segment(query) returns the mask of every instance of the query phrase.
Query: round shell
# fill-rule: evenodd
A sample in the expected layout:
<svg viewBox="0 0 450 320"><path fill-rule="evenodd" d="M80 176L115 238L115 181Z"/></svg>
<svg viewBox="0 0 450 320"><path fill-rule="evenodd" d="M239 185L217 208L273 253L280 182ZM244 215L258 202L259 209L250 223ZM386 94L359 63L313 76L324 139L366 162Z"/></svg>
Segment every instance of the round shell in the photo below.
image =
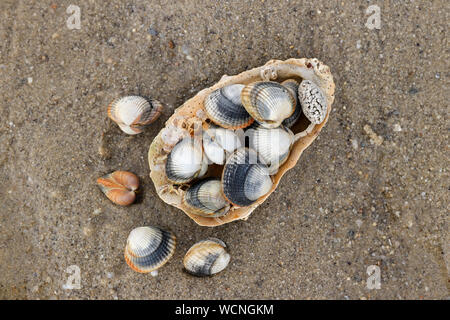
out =
<svg viewBox="0 0 450 320"><path fill-rule="evenodd" d="M259 159L257 154L253 149L243 148L238 149L228 158L222 173L222 188L226 199L234 205L242 207L252 205L255 201L269 192L273 184L270 175L268 167Z"/></svg>
<svg viewBox="0 0 450 320"><path fill-rule="evenodd" d="M220 179L212 178L207 178L193 184L185 193L183 199L184 205L190 208L194 212L199 215L209 217L220 217L227 213L230 207L229 204L224 197L222 193L221 183Z"/></svg>
<svg viewBox="0 0 450 320"><path fill-rule="evenodd" d="M163 266L172 256L175 250L176 242L176 238L174 234L170 232L154 226L146 226L144 227L139 227L132 230L128 237L124 255L127 264L135 271L142 273L149 273Z"/></svg>
<svg viewBox="0 0 450 320"><path fill-rule="evenodd" d="M192 138L190 137L186 137L178 142L171 151L167 157L167 163L166 161L165 171L168 179L174 183L186 183L197 177L204 167L203 154L201 144Z"/></svg>
<svg viewBox="0 0 450 320"><path fill-rule="evenodd" d="M163 107L161 103L154 99L137 96L126 96L113 100L108 107L108 115L112 120L118 124L122 131L128 134L133 135L140 133L148 125L157 119L160 115Z"/></svg>
<svg viewBox="0 0 450 320"><path fill-rule="evenodd" d="M226 244L221 240L214 238L210 238L198 242L189 249L184 258L183 263L186 271L195 276L210 276L219 272L225 269L229 263L230 257L226 250Z"/></svg>
<svg viewBox="0 0 450 320"><path fill-rule="evenodd" d="M303 112L310 121L315 124L319 124L323 122L327 114L327 101L323 93L319 87L313 82L308 80L303 80L300 85L298 89L298 94L299 100L301 104Z"/></svg>
<svg viewBox="0 0 450 320"><path fill-rule="evenodd" d="M106 175L97 179L97 183L103 193L113 202L119 205L125 206L130 204L134 202L136 196L135 192L139 186L139 180L137 176L130 172L124 171L116 171Z"/></svg>
<svg viewBox="0 0 450 320"><path fill-rule="evenodd" d="M274 129L267 129L263 127L259 127L255 129L250 129L246 131L246 134L249 138L249 147L255 150L265 161L270 166L269 168L270 174L275 174L281 164L282 165L289 155L290 149L294 141L294 134L288 129L281 126Z"/></svg>
<svg viewBox="0 0 450 320"><path fill-rule="evenodd" d="M302 113L302 109L298 98L298 90L299 84L296 80L292 79L288 79L288 80L282 82L281 84L285 86L290 92L294 98L296 102L295 103L295 109L293 114L282 122L282 126L283 125L288 128L292 127L298 120L300 117Z"/></svg>
<svg viewBox="0 0 450 320"><path fill-rule="evenodd" d="M211 92L206 98L204 104L206 113L211 120L218 125L224 128L235 129L247 127L249 125L254 121L243 106L241 102L241 92L245 85L235 84L234 85L226 86Z"/></svg>
<svg viewBox="0 0 450 320"><path fill-rule="evenodd" d="M150 170L150 176L155 186L158 195L165 202L180 209L199 225L212 227L221 225L240 219L246 220L255 209L274 191L284 174L296 164L302 153L317 137L328 119L334 98L335 85L329 67L317 59L303 59L271 60L264 65L233 76L225 76L214 85L199 92L180 107L175 112L167 121L165 127L155 138L151 144L148 155ZM298 81L309 80L317 84L324 94L327 102L327 115L321 124L311 124L303 114L293 128L294 140L291 150L287 159L280 167L276 174L272 176L273 185L269 193L259 199L250 206L244 207L232 206L226 215L219 217L204 217L196 214L182 204L182 199L186 190L184 186L177 185L169 181L165 173L164 166L167 153L174 147L164 139L164 133L168 130L172 131L176 128L184 132L193 120L202 121L205 130L209 127L207 120L200 116L204 109L205 98L213 91L232 84L247 84L259 81L276 81L280 83L288 79L294 79ZM220 177L221 169L214 174L214 166L210 166L209 176ZM322 153L317 153L316 158L326 161Z"/></svg>
<svg viewBox="0 0 450 320"><path fill-rule="evenodd" d="M294 98L288 89L279 83L271 81L260 81L249 84L242 90L241 97L242 104L250 115L263 126L267 128L275 128L281 125L283 121L294 113L296 103Z"/></svg>

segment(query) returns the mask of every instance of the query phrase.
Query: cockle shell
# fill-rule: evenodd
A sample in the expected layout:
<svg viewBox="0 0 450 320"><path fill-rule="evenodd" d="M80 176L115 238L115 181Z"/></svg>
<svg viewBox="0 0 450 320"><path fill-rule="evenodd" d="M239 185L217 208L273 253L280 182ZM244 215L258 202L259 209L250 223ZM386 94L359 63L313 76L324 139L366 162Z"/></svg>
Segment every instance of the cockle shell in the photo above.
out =
<svg viewBox="0 0 450 320"><path fill-rule="evenodd" d="M296 102L290 91L284 86L279 83L271 81L258 81L248 85L242 90L241 97L242 104L250 115L263 126L267 128L275 128L281 125L283 121L294 113Z"/></svg>
<svg viewBox="0 0 450 320"><path fill-rule="evenodd" d="M204 167L202 147L200 143L189 137L186 137L178 142L167 157L165 171L168 179L174 183L187 183L197 177Z"/></svg>
<svg viewBox="0 0 450 320"><path fill-rule="evenodd" d="M298 89L298 94L299 100L301 104L303 112L310 121L315 124L319 124L324 121L327 113L327 101L324 95L321 90L314 82L307 80L303 80L300 85Z"/></svg>
<svg viewBox="0 0 450 320"><path fill-rule="evenodd" d="M129 235L125 249L124 256L127 263L133 270L142 273L146 273L154 271L164 265L172 256L175 250L176 242L176 238L174 234L155 226L146 226L133 229Z"/></svg>
<svg viewBox="0 0 450 320"><path fill-rule="evenodd" d="M303 59L271 60L262 66L246 71L234 76L224 76L214 85L199 92L192 98L176 109L174 114L167 120L166 126L155 138L151 144L148 155L150 170L150 176L161 199L167 203L180 209L198 224L204 226L217 226L241 219L247 219L254 210L274 191L284 174L296 164L302 153L316 138L327 121L334 98L335 85L329 67L316 59L301 58ZM302 114L299 120L290 128L294 134L294 141L287 159L275 174L271 176L273 183L271 190L265 195L249 206L244 207L232 206L225 216L217 217L205 217L197 215L189 208L183 205L182 200L186 189L186 185L180 186L168 180L164 168L164 162L168 152L173 148L163 137L163 133L169 128L175 127L193 136L192 123L199 122L206 131L210 125L208 120L198 116L204 109L204 103L207 96L213 91L232 84L242 84L246 85L258 81L276 81L280 83L289 79L293 79L300 83L303 80L309 80L315 83L325 95L327 111L324 121L319 124L313 124ZM223 168L211 166L207 175L220 178ZM326 156L322 153L317 153L316 157L320 159Z"/></svg>
<svg viewBox="0 0 450 320"><path fill-rule="evenodd" d="M268 129L261 126L254 129L252 128L246 131L246 135L249 139L249 147L255 150L266 162L269 167L270 174L274 174L282 164L286 161L290 151L290 149L294 141L294 135L291 130L282 126L272 129Z"/></svg>
<svg viewBox="0 0 450 320"><path fill-rule="evenodd" d="M243 148L239 148L228 158L223 171L221 180L223 193L228 201L237 206L248 206L255 202L255 201L269 192L273 184L269 172L268 166L259 159L258 154L253 149Z"/></svg>
<svg viewBox="0 0 450 320"><path fill-rule="evenodd" d="M141 133L143 129L157 119L160 115L163 107L159 101L149 98L148 99L140 96L127 96L118 98L112 101L107 110L109 117L118 124L122 131L128 134L133 135Z"/></svg>
<svg viewBox="0 0 450 320"><path fill-rule="evenodd" d="M241 102L241 93L245 85L237 84L233 85L226 86L212 92L206 97L204 105L205 105L205 111L212 121L224 128L235 129L247 127L249 125L254 121L243 106Z"/></svg>
<svg viewBox="0 0 450 320"><path fill-rule="evenodd" d="M302 114L302 110L301 105L298 98L298 90L299 84L296 80L292 79L288 79L288 80L282 82L281 84L285 86L290 92L294 98L295 100L295 109L293 114L289 117L285 119L282 123L285 127L289 128L293 126L298 120Z"/></svg>
<svg viewBox="0 0 450 320"><path fill-rule="evenodd" d="M226 244L221 240L214 238L210 238L198 242L189 249L184 258L183 263L186 271L191 274L197 276L210 276L219 272L225 269L229 263L230 259L230 256L226 250Z"/></svg>
<svg viewBox="0 0 450 320"><path fill-rule="evenodd" d="M139 186L139 180L137 176L132 173L125 171L116 171L97 179L97 183L103 193L113 202L119 205L125 206L130 204L134 202L136 196L135 193Z"/></svg>
<svg viewBox="0 0 450 320"><path fill-rule="evenodd" d="M220 179L210 178L206 178L195 183L185 192L183 200L184 205L192 209L192 211L199 215L207 217L219 217L225 215L231 206L223 196Z"/></svg>

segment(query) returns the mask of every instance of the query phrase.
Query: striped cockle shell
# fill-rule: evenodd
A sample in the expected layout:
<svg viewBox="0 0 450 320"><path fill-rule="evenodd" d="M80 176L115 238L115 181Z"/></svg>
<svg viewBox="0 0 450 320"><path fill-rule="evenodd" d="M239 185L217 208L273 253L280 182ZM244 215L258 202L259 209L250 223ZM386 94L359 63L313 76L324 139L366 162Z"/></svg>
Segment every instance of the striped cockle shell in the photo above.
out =
<svg viewBox="0 0 450 320"><path fill-rule="evenodd" d="M241 103L241 94L242 90L245 86L241 84L233 84L235 85L226 86L218 89L209 94L204 101L204 105L207 116L216 124L224 128L233 129L244 128L251 124L254 120L248 113Z"/></svg>
<svg viewBox="0 0 450 320"><path fill-rule="evenodd" d="M265 161L269 167L269 171L271 175L277 172L278 168L285 162L289 154L290 149L294 141L294 135L291 130L282 126L272 129L268 129L261 126L254 129L247 130L245 134L249 139L249 147L255 150Z"/></svg>
<svg viewBox="0 0 450 320"><path fill-rule="evenodd" d="M113 202L119 205L125 206L130 204L134 202L136 196L135 192L139 186L139 180L137 176L130 172L124 171L116 171L111 173L97 179L97 183L103 193Z"/></svg>
<svg viewBox="0 0 450 320"><path fill-rule="evenodd" d="M271 179L268 167L253 149L245 148L239 148L232 154L228 158L223 170L221 182L223 191L226 199L236 206L244 207L250 205L270 191L273 183Z"/></svg>
<svg viewBox="0 0 450 320"><path fill-rule="evenodd" d="M210 238L198 242L191 247L186 254L183 260L185 270L189 273L196 276L210 276L224 270L228 265L230 260L230 256L226 249L226 244L221 240L214 238Z"/></svg>
<svg viewBox="0 0 450 320"><path fill-rule="evenodd" d="M241 97L242 104L250 115L263 126L267 128L275 128L281 125L283 121L294 113L296 102L290 91L284 86L279 83L271 81L258 81L248 85L242 90Z"/></svg>
<svg viewBox="0 0 450 320"><path fill-rule="evenodd" d="M298 90L298 94L299 100L301 104L303 112L308 119L314 124L319 124L324 121L327 114L327 102L325 97L323 93L319 87L313 82L309 80L303 80L300 84Z"/></svg>
<svg viewBox="0 0 450 320"><path fill-rule="evenodd" d="M165 171L168 179L174 183L185 183L189 182L198 176L204 167L203 153L202 149L201 142L190 137L186 137L178 142L171 151L167 157Z"/></svg>
<svg viewBox="0 0 450 320"><path fill-rule="evenodd" d="M176 237L172 232L164 230L155 226L146 226L144 227L139 227L132 230L128 237L124 254L125 260L130 267L135 271L142 273L147 273L156 270L165 264L172 256L175 250L176 242Z"/></svg>
<svg viewBox="0 0 450 320"><path fill-rule="evenodd" d="M108 115L112 120L118 124L122 131L128 134L133 135L141 133L143 129L157 119L160 115L162 111L162 104L158 101L154 99L141 97L142 96L126 96L113 100L108 107Z"/></svg>
<svg viewBox="0 0 450 320"><path fill-rule="evenodd" d="M285 127L290 128L297 122L300 117L302 113L302 110L301 105L298 98L298 91L299 83L294 79L290 79L283 81L281 84L285 86L290 92L294 98L295 100L295 108L294 113L283 121L282 123Z"/></svg>
<svg viewBox="0 0 450 320"><path fill-rule="evenodd" d="M183 204L197 214L201 216L212 217L219 217L224 215L228 212L230 205L223 195L222 191L222 187L220 179L214 178L207 178L194 183L185 193L183 199Z"/></svg>

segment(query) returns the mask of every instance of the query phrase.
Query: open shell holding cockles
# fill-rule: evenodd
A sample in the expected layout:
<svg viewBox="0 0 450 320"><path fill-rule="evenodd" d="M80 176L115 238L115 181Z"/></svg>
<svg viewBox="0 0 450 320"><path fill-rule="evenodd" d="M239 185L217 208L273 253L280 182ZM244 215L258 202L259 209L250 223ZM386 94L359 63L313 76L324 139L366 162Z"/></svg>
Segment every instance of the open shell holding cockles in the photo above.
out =
<svg viewBox="0 0 450 320"><path fill-rule="evenodd" d="M218 83L201 91L178 108L152 142L148 155L150 174L158 194L163 201L182 210L200 226L218 226L235 220L246 219L276 188L282 176L297 163L301 154L316 138L327 121L334 98L335 85L329 67L315 59L303 59L271 60L264 65L233 76L224 75ZM246 140L235 141L235 136L240 134L223 135L223 129L247 131L252 128L256 133L248 136L255 146L248 146ZM276 140L267 140L267 130L279 130L276 138L283 139L278 149L267 149L267 146L278 144ZM196 160L188 166L179 168L177 153ZM196 153L204 148L218 157L208 157L206 152ZM255 162L248 162L253 157ZM271 164L276 159L277 165Z"/></svg>

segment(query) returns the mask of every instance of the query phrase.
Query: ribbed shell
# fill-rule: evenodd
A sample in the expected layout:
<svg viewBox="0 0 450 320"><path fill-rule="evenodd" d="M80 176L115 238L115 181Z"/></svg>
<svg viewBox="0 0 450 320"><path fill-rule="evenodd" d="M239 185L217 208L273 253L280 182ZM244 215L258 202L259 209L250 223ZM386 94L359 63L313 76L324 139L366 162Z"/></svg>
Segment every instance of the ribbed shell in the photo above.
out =
<svg viewBox="0 0 450 320"><path fill-rule="evenodd" d="M222 191L221 183L220 179L212 178L207 178L192 185L184 194L183 203L187 206L192 209L192 211L199 215L209 217L220 217L227 213L230 207L228 202L224 197Z"/></svg>
<svg viewBox="0 0 450 320"><path fill-rule="evenodd" d="M272 129L268 129L263 127L259 127L255 129L246 130L246 134L249 138L249 147L255 150L266 162L270 166L269 168L270 174L275 174L281 164L282 165L289 155L290 149L294 141L294 134L288 129L282 126Z"/></svg>
<svg viewBox="0 0 450 320"><path fill-rule="evenodd" d="M145 227L139 227L132 230L127 240L124 256L127 263L133 270L143 273L147 273L158 269L168 261L174 253L176 244L176 238L174 234L170 232L154 226L147 226Z"/></svg>
<svg viewBox="0 0 450 320"><path fill-rule="evenodd" d="M250 115L263 126L267 128L275 128L281 125L282 121L291 116L294 112L296 103L294 98L288 89L284 86L276 82L268 81L262 81L249 84L242 90L241 97L242 104Z"/></svg>
<svg viewBox="0 0 450 320"><path fill-rule="evenodd" d="M183 263L186 271L195 276L210 276L225 269L229 263L230 257L226 250L226 244L221 240L214 238L211 238L197 242L189 249L184 258Z"/></svg>
<svg viewBox="0 0 450 320"><path fill-rule="evenodd" d="M139 186L139 180L137 176L132 173L125 171L116 171L106 175L97 179L97 183L103 193L113 202L119 205L125 206L130 204L134 202L135 198L135 190L137 190Z"/></svg>
<svg viewBox="0 0 450 320"><path fill-rule="evenodd" d="M116 122L123 131L128 134L138 134L148 125L154 121L160 116L162 109L162 104L158 101L150 98L146 98L138 96L126 96L113 100L108 107L108 115L112 120Z"/></svg>
<svg viewBox="0 0 450 320"><path fill-rule="evenodd" d="M266 164L264 164L253 149L243 148L238 148L227 160L222 175L222 188L226 199L230 202L238 206L247 206L252 204L258 199L270 191L273 183L269 175L269 170Z"/></svg>
<svg viewBox="0 0 450 320"><path fill-rule="evenodd" d="M294 113L289 117L285 119L282 123L285 127L289 128L293 126L298 120L302 114L302 110L301 105L298 98L298 90L299 84L296 80L292 79L288 79L281 83L283 85L288 89L296 101Z"/></svg>
<svg viewBox="0 0 450 320"><path fill-rule="evenodd" d="M213 122L222 127L232 129L244 128L251 124L254 121L242 105L241 100L241 92L245 85L238 84L234 84L217 89L207 96L204 103L206 113Z"/></svg>
<svg viewBox="0 0 450 320"><path fill-rule="evenodd" d="M186 183L196 178L204 166L203 159L203 154L201 144L200 142L194 142L194 139L190 137L186 137L177 143L169 154L166 162L165 171L168 179L174 183Z"/></svg>
<svg viewBox="0 0 450 320"><path fill-rule="evenodd" d="M313 82L309 80L303 80L299 86L298 90L298 94L299 100L301 104L303 112L308 119L314 124L318 124L322 123L325 119L327 112L327 106L326 99L323 93L319 87Z"/></svg>

